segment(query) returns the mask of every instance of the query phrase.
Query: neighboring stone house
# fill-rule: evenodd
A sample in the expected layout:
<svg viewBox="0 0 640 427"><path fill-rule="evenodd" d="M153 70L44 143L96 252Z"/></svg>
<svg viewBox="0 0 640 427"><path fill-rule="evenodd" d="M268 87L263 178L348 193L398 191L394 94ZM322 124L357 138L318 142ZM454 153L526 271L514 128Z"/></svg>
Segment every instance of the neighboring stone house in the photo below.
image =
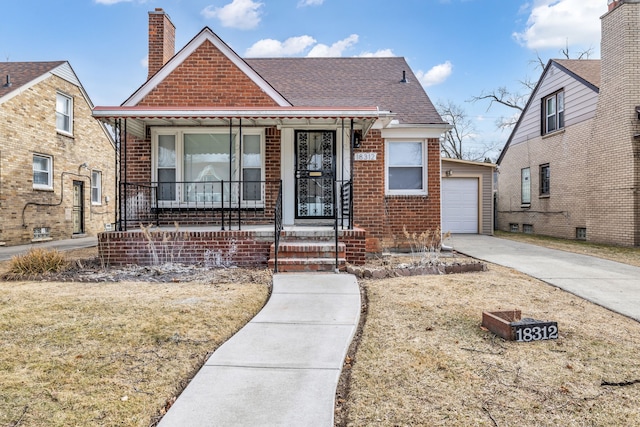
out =
<svg viewBox="0 0 640 427"><path fill-rule="evenodd" d="M51 62L0 62L0 187L0 244L13 245L94 235L115 222L115 150L112 138L102 124L92 117L93 105L69 63L65 61Z"/></svg>
<svg viewBox="0 0 640 427"><path fill-rule="evenodd" d="M640 99L640 55L636 54L640 41L640 0L609 1L609 10L602 18L601 60L551 60L547 65L499 159L497 223L500 230L548 235L564 238L633 246L640 245Z"/></svg>
<svg viewBox="0 0 640 427"><path fill-rule="evenodd" d="M154 222L160 225L201 225L229 231L231 226L246 229L245 224L273 224L280 216L285 229L311 225L332 226L336 215L345 239L365 239L367 253L406 245L403 226L414 232L440 229L440 138L450 126L442 120L404 58L295 58L243 59L207 27L174 55L175 28L162 8L149 13L149 79L119 107L95 107L94 116L113 125L122 143L123 190L119 230L136 229L139 223ZM249 250L263 263L268 259L268 246ZM363 260L364 247L348 251ZM112 233L109 240L136 238Z"/></svg>

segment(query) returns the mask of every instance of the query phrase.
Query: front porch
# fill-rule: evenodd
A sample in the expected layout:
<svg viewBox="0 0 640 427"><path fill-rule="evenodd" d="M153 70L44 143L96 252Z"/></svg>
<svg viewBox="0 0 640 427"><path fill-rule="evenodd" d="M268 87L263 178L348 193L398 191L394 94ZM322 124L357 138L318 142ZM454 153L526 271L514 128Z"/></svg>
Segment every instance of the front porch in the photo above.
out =
<svg viewBox="0 0 640 427"><path fill-rule="evenodd" d="M366 231L358 228L348 229L337 229L331 226L285 226L277 233L274 224L258 225L229 226L223 231L217 226L160 226L139 224L138 228L121 231L99 233L98 239L99 251L102 262L108 265L124 265L128 264L155 265L171 262L204 265L210 268L268 266L276 271L326 271L343 270L346 262L357 265L365 264Z"/></svg>

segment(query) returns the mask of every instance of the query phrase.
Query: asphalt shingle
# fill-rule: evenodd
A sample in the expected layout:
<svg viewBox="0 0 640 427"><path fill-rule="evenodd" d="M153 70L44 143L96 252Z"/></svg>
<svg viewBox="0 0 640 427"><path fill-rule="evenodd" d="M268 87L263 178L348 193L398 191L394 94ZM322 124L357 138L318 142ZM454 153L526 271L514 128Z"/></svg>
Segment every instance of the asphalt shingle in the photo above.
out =
<svg viewBox="0 0 640 427"><path fill-rule="evenodd" d="M64 63L66 61L53 61L49 62L0 62L0 97L4 96L9 93L19 88L42 75L50 71ZM7 84L7 76L9 76L11 84L9 87Z"/></svg>
<svg viewBox="0 0 640 427"><path fill-rule="evenodd" d="M367 58L341 58L257 58L245 59L248 64L292 104L297 107L377 107L381 110L394 112L401 123L424 124L440 124L444 123L418 80L403 57ZM407 83L401 82L405 71Z"/></svg>

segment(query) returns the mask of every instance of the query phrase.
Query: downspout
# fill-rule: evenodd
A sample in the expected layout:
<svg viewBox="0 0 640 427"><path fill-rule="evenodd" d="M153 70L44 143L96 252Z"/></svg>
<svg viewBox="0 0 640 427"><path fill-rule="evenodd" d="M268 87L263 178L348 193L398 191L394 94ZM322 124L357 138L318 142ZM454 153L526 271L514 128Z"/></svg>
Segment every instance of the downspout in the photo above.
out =
<svg viewBox="0 0 640 427"><path fill-rule="evenodd" d="M115 193L114 210L114 224L116 224L116 228L120 230L119 218L121 218L121 207L120 203L121 199L121 191L120 187L121 177L121 167L122 163L121 154L122 146L121 123L121 119L117 119L115 123L115 140L116 146L114 168Z"/></svg>
<svg viewBox="0 0 640 427"><path fill-rule="evenodd" d="M124 136L123 141L124 149L124 153L121 153L121 162L124 158L124 174L125 182L124 180L125 188L125 195L126 197L126 185L128 181L127 168L127 120L125 117L124 122ZM121 224L124 220L124 230L122 231L127 231L127 214L126 216L127 208L127 201L125 196L121 200L121 204L125 209L120 211L121 220Z"/></svg>
<svg viewBox="0 0 640 427"><path fill-rule="evenodd" d="M350 124L350 164L351 172L350 170L351 190L351 196L350 194L351 201L353 201L354 196L355 182L354 151L354 144L355 140L354 129L354 121L352 117ZM350 208L349 223L349 229L353 229L354 221L354 214L355 208L352 202L351 204Z"/></svg>
<svg viewBox="0 0 640 427"><path fill-rule="evenodd" d="M241 206L243 186L242 161L243 152L242 150L243 146L242 129L242 120L240 117L239 122L239 140L238 163L238 230L241 230Z"/></svg>

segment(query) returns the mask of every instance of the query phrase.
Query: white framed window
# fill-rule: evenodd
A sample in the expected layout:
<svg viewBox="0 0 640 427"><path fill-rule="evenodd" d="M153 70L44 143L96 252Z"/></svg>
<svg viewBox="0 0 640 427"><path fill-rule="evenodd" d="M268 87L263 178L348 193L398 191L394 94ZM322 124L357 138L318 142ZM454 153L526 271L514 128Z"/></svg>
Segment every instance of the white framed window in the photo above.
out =
<svg viewBox="0 0 640 427"><path fill-rule="evenodd" d="M97 205L102 204L102 175L101 171L96 170L92 170L91 175L91 200L92 204Z"/></svg>
<svg viewBox="0 0 640 427"><path fill-rule="evenodd" d="M404 140L386 140L385 145L385 190L387 195L427 195L427 146L426 141Z"/></svg>
<svg viewBox="0 0 640 427"><path fill-rule="evenodd" d="M522 168L521 171L521 205L530 205L531 201L531 187L530 168Z"/></svg>
<svg viewBox="0 0 640 427"><path fill-rule="evenodd" d="M33 154L33 189L45 189L49 190L53 188L53 159L51 156L39 154Z"/></svg>
<svg viewBox="0 0 640 427"><path fill-rule="evenodd" d="M67 95L58 92L56 96L56 129L61 132L69 134L72 134L73 130L73 98Z"/></svg>
<svg viewBox="0 0 640 427"><path fill-rule="evenodd" d="M560 91L544 98L543 103L544 116L543 131L544 134L550 133L564 128L564 91Z"/></svg>
<svg viewBox="0 0 640 427"><path fill-rule="evenodd" d="M158 199L163 206L175 205L175 203L197 205L201 204L214 205L224 202L237 203L240 199L243 206L262 207L264 202L265 159L264 154L264 129L242 129L242 144L238 144L240 133L239 129L235 129L230 133L228 129L217 128L189 129L173 129L159 129L152 132L153 160L153 179L158 189Z"/></svg>

